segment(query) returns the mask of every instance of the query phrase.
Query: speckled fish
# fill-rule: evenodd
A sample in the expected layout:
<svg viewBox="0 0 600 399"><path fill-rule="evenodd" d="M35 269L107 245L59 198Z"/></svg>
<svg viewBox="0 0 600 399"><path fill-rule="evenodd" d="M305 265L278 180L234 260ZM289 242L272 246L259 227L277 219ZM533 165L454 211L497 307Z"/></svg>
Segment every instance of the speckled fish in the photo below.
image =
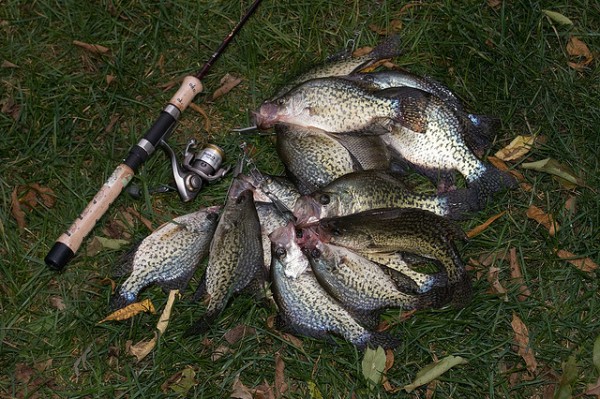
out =
<svg viewBox="0 0 600 399"><path fill-rule="evenodd" d="M299 191L291 181L284 177L280 176L275 176L263 174L257 170L253 170L247 175L239 175L238 179L243 181L252 187L254 202L270 203L274 203L286 210L292 211L300 195Z"/></svg>
<svg viewBox="0 0 600 399"><path fill-rule="evenodd" d="M301 274L296 278L287 277L286 269L293 268L294 257L290 257L286 249L289 241L293 241L295 237L295 228L291 225L279 229L271 234L273 258L271 268L272 289L274 297L279 309L279 316L285 327L293 332L307 336L321 339L326 338L331 334L338 335L360 348L381 346L385 348L396 347L399 341L384 333L370 331L357 321L353 315L336 300L329 295L319 283L310 269Z"/></svg>
<svg viewBox="0 0 600 399"><path fill-rule="evenodd" d="M263 252L261 244L259 220L253 199L253 194L251 190L246 190L235 196L229 195L211 243L208 264L201 282L194 296L195 300L205 295L209 298L205 314L187 330L186 336L199 334L208 330L211 324L225 307L232 294L240 292L253 280L264 278ZM239 180L234 180L230 193L237 193L236 186Z"/></svg>
<svg viewBox="0 0 600 399"><path fill-rule="evenodd" d="M462 121L465 127L463 134L464 140L469 147L477 156L481 157L490 148L500 123L499 119L485 115L468 114L465 110L461 100L446 86L430 78L419 76L404 70L389 70L369 73L355 73L345 77L347 79L360 82L373 90L381 90L396 87L409 87L421 90L436 96L456 113L456 114Z"/></svg>
<svg viewBox="0 0 600 399"><path fill-rule="evenodd" d="M384 272L379 265L346 248L324 243L318 239L312 239L307 242L304 247L312 269L317 279L326 290L346 307L353 310L364 311L375 311L387 308L401 308L409 310L426 308L434 305L434 298L426 294L413 294L400 291L390 276Z"/></svg>
<svg viewBox="0 0 600 399"><path fill-rule="evenodd" d="M279 156L286 168L286 173L295 183L300 194L306 194L326 185L337 178L353 171L360 170L361 166L345 147L324 131L318 129L281 125L276 125L275 129L277 136L276 148Z"/></svg>
<svg viewBox="0 0 600 399"><path fill-rule="evenodd" d="M116 309L121 308L137 300L138 293L144 288L152 284L158 284L165 290L178 289L182 291L186 288L199 263L208 253L209 246L216 228L221 206L213 206L185 215L177 217L170 222L163 224L141 242L134 250L127 254L123 264L120 268L122 272L127 272L131 273L124 283L117 289L111 300L111 308Z"/></svg>
<svg viewBox="0 0 600 399"><path fill-rule="evenodd" d="M369 210L388 208L417 208L427 210L441 216L457 219L463 218L465 213L469 211L469 204L461 202L461 198L454 199L455 192L438 195L429 195L412 192L402 181L400 175L388 171L373 170L350 173L340 177L326 186L300 198L297 202L294 212L300 225L313 223L320 219L333 217L344 216Z"/></svg>
<svg viewBox="0 0 600 399"><path fill-rule="evenodd" d="M391 95L402 98L400 113L402 117L398 119L393 131L383 137L391 149L395 158L402 162L406 162L421 173L438 183L438 189L442 192L453 188L454 184L453 172L457 171L465 178L468 189L462 192L465 196L463 201L470 204L475 208L483 207L491 195L503 188L512 186L516 183L509 174L501 171L489 164L481 161L467 146L463 137L464 125L451 109L438 97L414 88L396 88L384 90Z"/></svg>
<svg viewBox="0 0 600 399"><path fill-rule="evenodd" d="M330 133L349 134L382 134L390 131L395 121L400 121L402 108L400 99L391 97L386 94L373 93L364 88L360 84L341 78L331 77L309 80L294 88L284 95L272 101L267 101L263 103L255 114L256 125L261 129L267 129L278 123L320 129Z"/></svg>
<svg viewBox="0 0 600 399"><path fill-rule="evenodd" d="M407 208L384 211L371 211L338 218L324 219L319 222L317 229L317 234L322 241L351 249L363 255L371 253L383 253L406 252L438 260L447 277L447 281L453 304L457 306L462 306L470 299L471 293L470 281L462 260L453 241L466 238L464 233L449 220L424 210Z"/></svg>
<svg viewBox="0 0 600 399"><path fill-rule="evenodd" d="M269 236L273 231L288 224L289 220L273 203L256 202L255 204L261 228L261 239L262 243L264 264L266 269L270 268L271 260L271 244Z"/></svg>
<svg viewBox="0 0 600 399"><path fill-rule="evenodd" d="M297 85L312 79L324 77L339 76L348 75L364 69L370 66L376 62L383 59L396 57L402 53L399 48L400 40L399 36L395 35L389 37L383 42L375 47L372 51L365 55L354 57L348 54L330 60L322 65L313 68L297 77L281 89L275 97L279 97Z"/></svg>

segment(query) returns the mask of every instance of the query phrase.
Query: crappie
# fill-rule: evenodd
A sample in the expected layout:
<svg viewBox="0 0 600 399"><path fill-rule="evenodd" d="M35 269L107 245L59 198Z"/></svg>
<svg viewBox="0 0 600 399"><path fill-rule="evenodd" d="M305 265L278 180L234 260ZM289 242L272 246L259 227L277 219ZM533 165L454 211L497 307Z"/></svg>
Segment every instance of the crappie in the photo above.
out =
<svg viewBox="0 0 600 399"><path fill-rule="evenodd" d="M368 67L378 61L387 58L395 57L401 54L399 48L400 40L399 36L395 35L389 37L383 42L375 47L372 51L365 55L357 57L353 57L349 54L331 60L323 64L313 68L297 77L278 91L278 93L275 98L279 97L297 85L312 79L324 77L339 76L347 75L359 71Z"/></svg>
<svg viewBox="0 0 600 399"><path fill-rule="evenodd" d="M278 228L285 226L289 221L273 203L255 203L255 205L261 228L261 237L263 253L263 256L265 268L269 268L271 263L271 243L269 237L272 232Z"/></svg>
<svg viewBox="0 0 600 399"><path fill-rule="evenodd" d="M254 201L264 203L274 203L278 206L290 211L294 209L296 201L300 198L300 194L292 182L284 177L263 174L256 170L252 170L249 175L239 175L238 179L243 181L252 187Z"/></svg>
<svg viewBox="0 0 600 399"><path fill-rule="evenodd" d="M504 187L511 187L516 183L510 175L478 159L466 144L463 138L464 125L450 108L438 97L414 88L395 88L385 90L389 95L402 97L401 115L391 132L383 137L397 159L407 163L437 183L440 190L445 191L454 186L453 172L457 171L464 176L467 183L468 190L463 191L465 202L480 208L484 206L490 196Z"/></svg>
<svg viewBox="0 0 600 399"><path fill-rule="evenodd" d="M177 217L170 222L163 224L147 237L132 251L127 255L121 271L131 273L124 283L117 289L115 294L111 299L111 308L116 309L121 308L137 300L137 295L143 288L155 283L165 290L176 289L182 291L186 288L200 261L207 255L210 243L216 228L221 206L214 206L185 215Z"/></svg>
<svg viewBox="0 0 600 399"><path fill-rule="evenodd" d="M316 338L326 338L330 334L336 334L360 348L368 346L390 348L398 345L399 341L384 333L370 331L361 325L346 308L328 294L319 283L310 269L301 274L296 278L291 278L286 275L286 268L298 268L293 265L296 258L290 257L286 249L294 239L295 235L294 227L290 225L274 231L271 235L273 258L271 268L272 289L275 300L279 309L279 315L285 327L296 333Z"/></svg>
<svg viewBox="0 0 600 399"><path fill-rule="evenodd" d="M326 242L348 248L361 254L405 252L428 258L437 259L447 277L448 289L454 305L463 306L471 298L471 285L462 260L453 241L466 238L464 233L447 219L424 210L407 208L384 211L371 211L338 218L322 219L317 226L317 233L320 239Z"/></svg>
<svg viewBox="0 0 600 399"><path fill-rule="evenodd" d="M465 110L461 100L446 86L430 78L419 76L404 70L392 70L390 71L384 71L368 73L357 73L346 76L345 78L350 80L359 82L374 90L381 90L396 87L409 87L421 90L436 96L456 113L463 123L465 127L463 134L463 138L469 147L477 156L481 157L491 146L500 123L499 119L485 115L468 114Z"/></svg>
<svg viewBox="0 0 600 399"><path fill-rule="evenodd" d="M279 156L286 168L286 172L296 184L301 194L306 194L326 185L337 178L353 171L360 170L361 166L345 147L325 132L317 129L282 125L278 124L275 128L277 136L276 148Z"/></svg>
<svg viewBox="0 0 600 399"><path fill-rule="evenodd" d="M390 131L394 121L398 121L401 116L401 104L399 99L373 93L363 88L358 84L342 78L328 77L309 80L294 88L284 95L272 101L267 101L263 103L255 114L256 125L261 129L267 129L278 123L321 129L330 133L340 133L382 134Z"/></svg>
<svg viewBox="0 0 600 399"><path fill-rule="evenodd" d="M317 279L326 290L346 307L357 311L375 311L387 308L420 309L431 306L434 301L426 294L413 294L400 291L390 276L384 272L379 265L346 248L324 243L317 239L307 241L305 248L313 271Z"/></svg>
<svg viewBox="0 0 600 399"><path fill-rule="evenodd" d="M207 295L209 299L205 314L186 331L187 336L203 333L209 329L211 324L225 307L232 294L237 293L244 289L252 280L264 278L263 254L260 233L260 225L253 199L253 194L251 190L244 190L236 197L229 195L225 205L211 243L208 264L201 282L195 294L194 299ZM237 179L233 182L230 194L236 192L235 185L239 184Z"/></svg>
<svg viewBox="0 0 600 399"><path fill-rule="evenodd" d="M340 177L324 187L317 190L309 195L301 197L297 202L294 212L300 225L312 223L320 219L333 217L344 216L369 210L388 208L417 208L427 210L441 216L457 219L464 218L464 214L470 210L468 204L461 202L461 198L455 199L455 191L439 195L429 195L412 192L401 180L401 176L392 172L377 170L350 173Z"/></svg>

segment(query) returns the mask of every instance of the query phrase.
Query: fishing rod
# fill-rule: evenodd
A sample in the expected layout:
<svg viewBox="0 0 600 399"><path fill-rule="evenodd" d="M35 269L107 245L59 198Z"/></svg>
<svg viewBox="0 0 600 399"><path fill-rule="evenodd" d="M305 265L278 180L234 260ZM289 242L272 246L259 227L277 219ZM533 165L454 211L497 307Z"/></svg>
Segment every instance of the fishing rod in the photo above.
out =
<svg viewBox="0 0 600 399"><path fill-rule="evenodd" d="M194 75L185 77L180 87L162 111L157 119L138 143L131 148L126 158L114 171L91 201L67 230L60 236L44 259L49 268L58 271L62 270L73 257L85 238L93 228L97 222L106 212L112 203L129 183L138 169L154 152L157 146L161 145L168 152L165 141L174 128L181 114L203 89L201 81L225 49L229 43L255 11L261 0L255 0L241 19L224 39L202 68ZM213 161L220 164L218 147L199 153L200 161L209 163Z"/></svg>

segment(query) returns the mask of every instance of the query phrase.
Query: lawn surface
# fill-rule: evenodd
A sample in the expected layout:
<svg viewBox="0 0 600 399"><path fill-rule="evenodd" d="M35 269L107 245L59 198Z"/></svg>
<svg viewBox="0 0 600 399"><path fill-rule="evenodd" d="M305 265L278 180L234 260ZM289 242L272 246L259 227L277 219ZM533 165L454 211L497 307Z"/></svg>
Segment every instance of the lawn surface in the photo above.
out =
<svg viewBox="0 0 600 399"><path fill-rule="evenodd" d="M566 2L492 1L441 2L337 1L264 2L203 81L206 90L194 100L205 114L189 108L168 141L179 152L190 137L221 146L233 164L244 141L263 172L283 173L270 136L232 134L232 128L251 124L250 113L290 78L347 47L375 46L386 33L400 33L405 53L392 61L418 74L429 75L453 89L471 112L499 116L503 124L491 154L519 135L542 136L532 150L508 166L524 174L523 186L497 196L491 205L460 225L467 231L502 211L507 212L460 248L465 260L473 259L474 298L465 309L428 310L402 316L396 311L385 314L393 333L403 338L403 345L394 351L395 363L387 372L388 387L380 384L370 390L362 374L362 353L339 339L334 343L302 338L299 343L268 327L274 309L262 308L246 297L234 300L207 336L186 341L181 335L202 310L183 299L176 302L169 327L151 354L139 362L127 352L130 344L151 338L159 315L141 314L125 322L97 323L108 314L112 267L126 248L92 253L87 241L62 274L48 270L42 258L147 129L178 87L177 78L197 72L250 4L237 1L100 1L4 1L0 1L0 281L0 397L228 397L235 386L286 388L284 397L551 398L562 382L561 398L581 395L597 383L600 372L592 363L592 347L600 331L599 269L585 271L559 258L556 251L563 250L596 263L600 260L600 219L598 203L600 146L600 37L600 5L595 1L578 0ZM175 193L150 195L152 189L170 182L170 163L158 151L132 180L144 193L140 201L122 193L91 234L136 242L150 233L140 217L148 219L154 228L172 217L223 202L231 177L205 188L194 202L183 204ZM469 363L450 369L437 382L410 393L388 391L409 384L423 366L449 355L463 356ZM521 168L522 163L551 158L570 168L585 184L569 188L549 174ZM547 228L525 215L532 204L553 217L560 229L552 236ZM233 91L213 101L211 96L227 72L244 80ZM168 296L155 286L141 294L161 310ZM240 324L252 327L251 332L231 345L223 335ZM510 278L510 249L523 274L522 283ZM110 51L99 55L74 44L74 40L104 46ZM573 54L573 36L586 45L591 54ZM19 228L13 205L15 195L26 216ZM570 18L570 25L548 17L542 10L552 10ZM528 327L521 335L514 333L517 318ZM528 337L528 351L517 348Z"/></svg>

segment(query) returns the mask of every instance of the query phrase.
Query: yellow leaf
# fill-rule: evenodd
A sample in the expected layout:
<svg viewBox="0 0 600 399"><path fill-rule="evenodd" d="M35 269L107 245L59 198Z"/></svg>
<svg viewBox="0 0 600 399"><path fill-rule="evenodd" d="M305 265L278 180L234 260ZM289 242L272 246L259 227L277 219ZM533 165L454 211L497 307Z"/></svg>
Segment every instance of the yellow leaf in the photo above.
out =
<svg viewBox="0 0 600 399"><path fill-rule="evenodd" d="M584 186L585 184L581 178L579 178L569 166L562 164L555 160L551 158L546 158L546 159L534 162L528 163L524 163L520 166L525 169L529 169L538 171L548 173L563 179L575 185ZM571 186L566 188L572 188Z"/></svg>
<svg viewBox="0 0 600 399"><path fill-rule="evenodd" d="M150 299L145 299L144 301L138 302L133 303L121 309L119 309L109 315L105 318L98 322L101 323L108 321L119 321L126 320L142 312L148 312L153 314L157 313Z"/></svg>
<svg viewBox="0 0 600 399"><path fill-rule="evenodd" d="M525 136L519 135L514 138L507 146L501 149L495 153L496 157L504 161L510 161L518 159L522 157L528 153L532 148L535 141L535 136Z"/></svg>
<svg viewBox="0 0 600 399"><path fill-rule="evenodd" d="M554 11L543 9L542 11L547 17L556 22L560 24L567 25L573 25L573 22L568 18L562 14Z"/></svg>
<svg viewBox="0 0 600 399"><path fill-rule="evenodd" d="M436 361L426 366L418 372L412 383L402 387L409 393L418 387L428 383L436 379L451 368L457 365L466 364L467 360L459 356L450 355L438 361Z"/></svg>

